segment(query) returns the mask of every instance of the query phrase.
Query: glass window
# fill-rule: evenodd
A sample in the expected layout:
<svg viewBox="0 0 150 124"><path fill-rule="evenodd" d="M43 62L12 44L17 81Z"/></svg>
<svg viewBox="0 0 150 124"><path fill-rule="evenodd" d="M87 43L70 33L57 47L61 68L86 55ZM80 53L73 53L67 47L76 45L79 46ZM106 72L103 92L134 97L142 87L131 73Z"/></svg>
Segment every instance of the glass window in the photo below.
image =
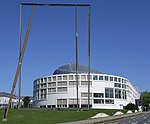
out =
<svg viewBox="0 0 150 124"><path fill-rule="evenodd" d="M69 75L69 80L73 80L73 75Z"/></svg>
<svg viewBox="0 0 150 124"><path fill-rule="evenodd" d="M122 79L118 78L118 82L121 82L121 80Z"/></svg>
<svg viewBox="0 0 150 124"><path fill-rule="evenodd" d="M94 93L94 97L99 98L104 98L104 93Z"/></svg>
<svg viewBox="0 0 150 124"><path fill-rule="evenodd" d="M57 92L67 92L67 87L58 87L57 90Z"/></svg>
<svg viewBox="0 0 150 124"><path fill-rule="evenodd" d="M118 87L121 88L121 84L119 83L114 83L114 87Z"/></svg>
<svg viewBox="0 0 150 124"><path fill-rule="evenodd" d="M109 99L105 99L105 104L114 104L114 100Z"/></svg>
<svg viewBox="0 0 150 124"><path fill-rule="evenodd" d="M105 88L105 98L114 98L113 88Z"/></svg>
<svg viewBox="0 0 150 124"><path fill-rule="evenodd" d="M63 105L67 105L67 99L57 99L57 107L59 104L59 107L66 107Z"/></svg>
<svg viewBox="0 0 150 124"><path fill-rule="evenodd" d="M81 81L81 85L88 85L88 81ZM92 85L92 82L90 80L90 85Z"/></svg>
<svg viewBox="0 0 150 124"><path fill-rule="evenodd" d="M56 88L49 88L48 91L48 93L56 92Z"/></svg>
<svg viewBox="0 0 150 124"><path fill-rule="evenodd" d="M67 86L67 82L65 81L61 82L57 82L57 86Z"/></svg>
<svg viewBox="0 0 150 124"><path fill-rule="evenodd" d="M69 85L76 85L76 81L69 81Z"/></svg>
<svg viewBox="0 0 150 124"><path fill-rule="evenodd" d="M44 82L47 82L47 78L44 78Z"/></svg>
<svg viewBox="0 0 150 124"><path fill-rule="evenodd" d="M115 89L115 98L121 99L121 89Z"/></svg>
<svg viewBox="0 0 150 124"><path fill-rule="evenodd" d="M41 78L41 83L43 83L43 78Z"/></svg>
<svg viewBox="0 0 150 124"><path fill-rule="evenodd" d="M123 81L126 83L126 80Z"/></svg>
<svg viewBox="0 0 150 124"><path fill-rule="evenodd" d="M67 76L63 76L63 80L67 80Z"/></svg>
<svg viewBox="0 0 150 124"><path fill-rule="evenodd" d="M52 87L56 86L56 82L50 82L52 83L48 83L48 87Z"/></svg>
<svg viewBox="0 0 150 124"><path fill-rule="evenodd" d="M80 76L78 75L78 81L80 78ZM77 75L75 75L75 80L76 78L77 80L76 76L77 78Z"/></svg>
<svg viewBox="0 0 150 124"><path fill-rule="evenodd" d="M53 77L53 81L56 81L56 77Z"/></svg>
<svg viewBox="0 0 150 124"><path fill-rule="evenodd" d="M62 78L63 77L59 76L58 75L57 80L62 80Z"/></svg>
<svg viewBox="0 0 150 124"><path fill-rule="evenodd" d="M127 97L126 90L122 90L122 99L127 99Z"/></svg>
<svg viewBox="0 0 150 124"><path fill-rule="evenodd" d="M122 84L122 88L125 88L126 90L126 85L124 84Z"/></svg>
<svg viewBox="0 0 150 124"><path fill-rule="evenodd" d="M114 81L117 82L117 77L114 77Z"/></svg>
<svg viewBox="0 0 150 124"><path fill-rule="evenodd" d="M113 81L113 77L110 77L110 81Z"/></svg>
<svg viewBox="0 0 150 124"><path fill-rule="evenodd" d="M88 93L83 93L82 91L81 96L82 97L88 97ZM90 93L90 97L92 97L92 93Z"/></svg>
<svg viewBox="0 0 150 124"><path fill-rule="evenodd" d="M97 75L93 75L93 80L98 80L98 76Z"/></svg>
<svg viewBox="0 0 150 124"><path fill-rule="evenodd" d="M99 76L99 80L103 80L103 76Z"/></svg>
<svg viewBox="0 0 150 124"><path fill-rule="evenodd" d="M94 99L94 104L104 104L104 99Z"/></svg>
<svg viewBox="0 0 150 124"><path fill-rule="evenodd" d="M105 81L108 81L108 76L105 76Z"/></svg>
<svg viewBox="0 0 150 124"><path fill-rule="evenodd" d="M51 77L48 77L48 81L51 81Z"/></svg>
<svg viewBox="0 0 150 124"><path fill-rule="evenodd" d="M86 75L81 75L81 80L86 80Z"/></svg>
<svg viewBox="0 0 150 124"><path fill-rule="evenodd" d="M92 75L90 75L90 81L92 79ZM87 76L87 81L88 79L88 74Z"/></svg>

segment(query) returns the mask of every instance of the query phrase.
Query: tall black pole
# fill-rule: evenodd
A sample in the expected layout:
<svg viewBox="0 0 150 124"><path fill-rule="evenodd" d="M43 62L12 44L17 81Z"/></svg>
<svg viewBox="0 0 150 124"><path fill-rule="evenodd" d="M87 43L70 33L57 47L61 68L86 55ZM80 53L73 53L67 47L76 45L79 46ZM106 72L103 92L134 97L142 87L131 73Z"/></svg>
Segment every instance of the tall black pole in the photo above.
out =
<svg viewBox="0 0 150 124"><path fill-rule="evenodd" d="M78 81L79 83L78 78L78 10L76 9L78 9L76 5L75 10L75 22L76 30L75 34L76 40L76 85L77 99L77 111L79 109L78 96Z"/></svg>
<svg viewBox="0 0 150 124"><path fill-rule="evenodd" d="M88 109L90 109L90 5L88 8Z"/></svg>
<svg viewBox="0 0 150 124"><path fill-rule="evenodd" d="M20 30L19 43L19 58L20 60L22 46L22 6L20 3ZM18 108L22 107L21 106L20 100L21 98L21 63L20 66L20 72L19 77L18 90L18 98L19 96L18 100L19 98L18 104Z"/></svg>

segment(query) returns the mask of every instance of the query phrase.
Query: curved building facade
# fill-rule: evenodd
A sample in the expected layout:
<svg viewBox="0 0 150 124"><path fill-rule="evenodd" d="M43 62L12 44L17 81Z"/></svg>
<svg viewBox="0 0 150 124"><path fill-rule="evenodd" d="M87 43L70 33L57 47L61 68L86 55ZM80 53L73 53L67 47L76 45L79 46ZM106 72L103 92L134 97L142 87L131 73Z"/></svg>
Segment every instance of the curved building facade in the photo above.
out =
<svg viewBox="0 0 150 124"><path fill-rule="evenodd" d="M77 93L75 64L67 64L69 65L64 65L60 67L54 71L53 75L48 76L36 79L33 84L33 90L34 88L33 95L33 107L46 108L76 108L77 106ZM135 105L135 100L140 98L140 93L131 83L128 79L123 77L114 75L104 74L96 70L91 68L90 71L90 106L91 108L100 109L104 108L105 109L123 109L123 106L125 106L129 103L134 103ZM88 67L83 65L79 65L78 74L78 103L80 108L86 108L88 105Z"/></svg>

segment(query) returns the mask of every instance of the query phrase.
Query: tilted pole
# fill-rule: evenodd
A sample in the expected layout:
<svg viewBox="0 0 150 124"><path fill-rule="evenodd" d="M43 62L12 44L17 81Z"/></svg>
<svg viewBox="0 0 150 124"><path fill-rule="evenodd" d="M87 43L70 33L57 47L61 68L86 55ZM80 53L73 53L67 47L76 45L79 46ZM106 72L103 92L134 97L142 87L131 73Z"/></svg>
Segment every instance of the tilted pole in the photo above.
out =
<svg viewBox="0 0 150 124"><path fill-rule="evenodd" d="M76 33L75 31L76 35L75 34L76 38L76 85L77 99L77 112L79 108L78 98L79 100L78 95L78 81L79 83L78 78L78 10L76 9L78 9L76 5L75 10L75 19Z"/></svg>
<svg viewBox="0 0 150 124"><path fill-rule="evenodd" d="M7 121L7 117L9 110L13 95L14 91L14 89L15 89L19 74L20 74L20 67L22 66L20 66L22 62L25 50L28 39L29 34L32 21L32 20L34 13L34 7L33 5L31 16L30 14L30 19L28 25L28 26L25 37L23 45L21 52L21 53L18 64L15 76L13 84L11 93L9 101L7 107L5 114L4 112L4 116L3 120Z"/></svg>

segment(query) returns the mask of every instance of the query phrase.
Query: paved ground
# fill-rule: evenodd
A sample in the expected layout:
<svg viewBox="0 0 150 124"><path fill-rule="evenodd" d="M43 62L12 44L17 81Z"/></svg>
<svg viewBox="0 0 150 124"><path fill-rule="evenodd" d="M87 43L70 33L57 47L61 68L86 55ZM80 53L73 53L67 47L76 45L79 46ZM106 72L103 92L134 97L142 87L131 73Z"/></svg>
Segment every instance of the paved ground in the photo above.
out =
<svg viewBox="0 0 150 124"><path fill-rule="evenodd" d="M114 121L106 123L107 124L150 124L150 112L148 112L144 113L145 114L135 116L122 119L121 119Z"/></svg>
<svg viewBox="0 0 150 124"><path fill-rule="evenodd" d="M126 114L115 116L106 117L94 119L90 119L79 121L64 123L62 124L90 124L101 123L105 122L114 121L120 119L127 118L133 116L140 115L141 114L145 114L141 112L137 112L139 113Z"/></svg>

